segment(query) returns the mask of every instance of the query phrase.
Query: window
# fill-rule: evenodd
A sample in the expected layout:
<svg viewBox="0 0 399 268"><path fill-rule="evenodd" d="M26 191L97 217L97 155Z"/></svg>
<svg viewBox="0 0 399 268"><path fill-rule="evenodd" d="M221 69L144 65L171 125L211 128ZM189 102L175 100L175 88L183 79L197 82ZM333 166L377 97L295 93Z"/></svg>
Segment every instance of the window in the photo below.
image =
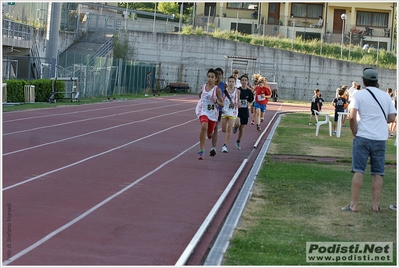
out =
<svg viewBox="0 0 399 268"><path fill-rule="evenodd" d="M317 4L297 3L292 3L291 8L291 13L294 17L309 18L317 18L320 16L322 16L323 6L322 4Z"/></svg>
<svg viewBox="0 0 399 268"><path fill-rule="evenodd" d="M227 8L234 9L243 9L247 10L249 9L253 10L255 7L256 6L257 8L258 3L244 2L228 2L227 4Z"/></svg>
<svg viewBox="0 0 399 268"><path fill-rule="evenodd" d="M384 27L388 27L388 18L389 14L387 13L366 12L362 11L358 11L357 13L356 24L359 26L363 26Z"/></svg>

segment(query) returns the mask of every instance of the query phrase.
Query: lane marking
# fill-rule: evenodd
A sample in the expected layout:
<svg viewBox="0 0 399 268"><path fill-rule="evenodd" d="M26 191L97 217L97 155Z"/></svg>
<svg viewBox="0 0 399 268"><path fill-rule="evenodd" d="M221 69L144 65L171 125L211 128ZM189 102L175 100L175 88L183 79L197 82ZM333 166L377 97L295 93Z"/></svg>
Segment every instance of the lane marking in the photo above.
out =
<svg viewBox="0 0 399 268"><path fill-rule="evenodd" d="M25 249L19 252L13 256L2 263L3 267L18 259L29 252L36 248L56 235L64 230L68 228L88 215L120 195L137 184L142 181L146 178L158 171L165 166L180 157L187 152L199 144L199 141L197 143L188 148L171 159L167 161L158 167L127 186L104 200L82 214L76 218L52 232ZM194 119L197 120L199 119Z"/></svg>
<svg viewBox="0 0 399 268"><path fill-rule="evenodd" d="M219 210L231 189L234 185L236 181L241 173L248 160L244 159L240 166L231 180L207 216L184 251L183 252L174 266L184 266L188 259L192 253L205 232L212 221L214 217Z"/></svg>
<svg viewBox="0 0 399 268"><path fill-rule="evenodd" d="M105 116L95 117L79 120L62 123L51 125L45 126L29 129L12 132L3 134L3 136L6 136L16 134L33 131L36 130L48 128L61 126L71 124L84 122L88 121L101 119L123 115L131 113L135 113L145 111L151 110L155 110L161 108L183 105L181 104L174 104L172 105L160 106L152 108L148 108L140 110L135 111L131 111L115 114L107 115Z"/></svg>
<svg viewBox="0 0 399 268"><path fill-rule="evenodd" d="M75 114L90 112L97 111L113 109L120 108L135 107L133 106L146 105L155 103L159 103L159 101L153 101L149 102L142 102L138 103L136 102L132 104L126 105L107 107L98 108L89 110L80 110L76 111L76 106L72 106L64 107L65 108L70 108L74 107L75 111L63 113L53 114L42 115L27 117L23 118L13 119L2 121L4 123L20 121L32 119L50 117L57 116L61 116ZM99 103L87 104L88 105L92 105L107 104L110 102L103 102ZM6 114L22 113L27 111L16 111L14 112L9 112ZM180 99L176 99L172 98L167 100L179 100L180 102ZM45 109L50 109L48 108L44 108L42 109L38 109L38 111ZM190 102L190 100L186 99L185 100L186 102ZM29 113L33 112L29 109ZM126 101L130 101L132 100L128 100Z"/></svg>
<svg viewBox="0 0 399 268"><path fill-rule="evenodd" d="M82 137L101 132L106 131L125 126L142 122L153 119L178 113L186 111L192 110L192 108L184 110L179 110L179 111L167 114L164 114L141 120L123 124L118 125L102 129L89 132L70 137L50 142L34 146L21 149L3 154L3 157L6 156L17 153L22 152L24 152L33 149L39 148L45 146L46 146L73 139Z"/></svg>
<svg viewBox="0 0 399 268"><path fill-rule="evenodd" d="M140 141L151 137L167 131L187 124L198 120L197 118L193 119L185 122L165 129L140 138L124 144L111 149L91 156L70 164L44 173L34 177L6 187L2 189L3 193L5 191L16 187L27 183L43 177L57 172L77 165L98 157L125 147Z"/></svg>

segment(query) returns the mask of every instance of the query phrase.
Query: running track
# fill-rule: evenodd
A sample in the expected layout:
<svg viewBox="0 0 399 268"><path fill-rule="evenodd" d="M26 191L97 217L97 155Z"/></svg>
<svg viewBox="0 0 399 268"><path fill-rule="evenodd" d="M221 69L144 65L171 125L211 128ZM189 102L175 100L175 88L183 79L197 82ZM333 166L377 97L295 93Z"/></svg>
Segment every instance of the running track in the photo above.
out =
<svg viewBox="0 0 399 268"><path fill-rule="evenodd" d="M234 146L237 134L233 134L228 147L230 152L224 155L220 150L226 134L219 131L218 151L214 159L208 155L212 143L207 139L204 161L197 160L200 125L194 111L198 97L194 95L179 95L181 96L151 98L136 100L106 102L95 104L3 113L3 265L174 265L208 215L244 160L248 161L232 189L187 262L188 265L200 265L243 183L259 150L253 146L261 134L251 125L247 125L241 144L243 150L236 150ZM308 107L277 103L269 103L262 128L266 127L278 111L309 111ZM267 137L265 130L261 143Z"/></svg>

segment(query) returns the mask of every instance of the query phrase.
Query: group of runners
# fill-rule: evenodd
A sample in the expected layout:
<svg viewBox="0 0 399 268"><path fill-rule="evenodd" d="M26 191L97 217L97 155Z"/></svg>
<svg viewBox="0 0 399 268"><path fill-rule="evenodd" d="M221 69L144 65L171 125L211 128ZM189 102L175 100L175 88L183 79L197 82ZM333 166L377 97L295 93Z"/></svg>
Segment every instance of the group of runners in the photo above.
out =
<svg viewBox="0 0 399 268"><path fill-rule="evenodd" d="M200 138L200 149L198 153L198 159L203 161L206 139L207 138L212 140L212 146L209 155L213 157L216 155L216 146L218 135L219 122L222 122L222 132L226 133L225 139L221 150L224 154L228 152L227 146L232 135L238 132L238 136L235 145L236 149L241 150L241 140L243 136L245 126L249 123L250 113L254 114L251 123L256 126L257 131L261 131L260 123L264 121L264 115L268 101L272 94L270 88L267 84L267 78L257 74L253 74L254 85L252 85L247 74L240 76L238 70L234 70L233 74L227 78L227 85L223 80L223 70L219 68L214 69L212 68L207 71L207 83L202 86L199 95L200 99L196 107L196 114L200 120L201 125Z"/></svg>

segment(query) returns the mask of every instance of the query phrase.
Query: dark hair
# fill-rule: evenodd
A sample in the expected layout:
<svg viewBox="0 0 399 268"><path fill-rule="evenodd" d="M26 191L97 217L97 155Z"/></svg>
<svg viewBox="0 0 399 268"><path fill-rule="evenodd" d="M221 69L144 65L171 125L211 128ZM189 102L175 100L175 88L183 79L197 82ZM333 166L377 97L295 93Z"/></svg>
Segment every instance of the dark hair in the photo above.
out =
<svg viewBox="0 0 399 268"><path fill-rule="evenodd" d="M218 72L219 72L223 75L224 74L223 70L219 67L214 70Z"/></svg>
<svg viewBox="0 0 399 268"><path fill-rule="evenodd" d="M230 79L234 79L236 82L236 78L232 75L228 77L228 81Z"/></svg>
<svg viewBox="0 0 399 268"><path fill-rule="evenodd" d="M368 87L367 86L379 87L378 80L374 81L367 79L363 78L363 82L364 86Z"/></svg>
<svg viewBox="0 0 399 268"><path fill-rule="evenodd" d="M247 74L243 74L240 78L240 81L243 77L247 78L248 82L249 80L248 75Z"/></svg>
<svg viewBox="0 0 399 268"><path fill-rule="evenodd" d="M207 74L212 73L216 74L215 75L215 77L217 77L217 73L215 69L211 68L210 68L207 73Z"/></svg>
<svg viewBox="0 0 399 268"><path fill-rule="evenodd" d="M341 96L345 94L346 89L343 87L341 87L338 91L339 96Z"/></svg>

